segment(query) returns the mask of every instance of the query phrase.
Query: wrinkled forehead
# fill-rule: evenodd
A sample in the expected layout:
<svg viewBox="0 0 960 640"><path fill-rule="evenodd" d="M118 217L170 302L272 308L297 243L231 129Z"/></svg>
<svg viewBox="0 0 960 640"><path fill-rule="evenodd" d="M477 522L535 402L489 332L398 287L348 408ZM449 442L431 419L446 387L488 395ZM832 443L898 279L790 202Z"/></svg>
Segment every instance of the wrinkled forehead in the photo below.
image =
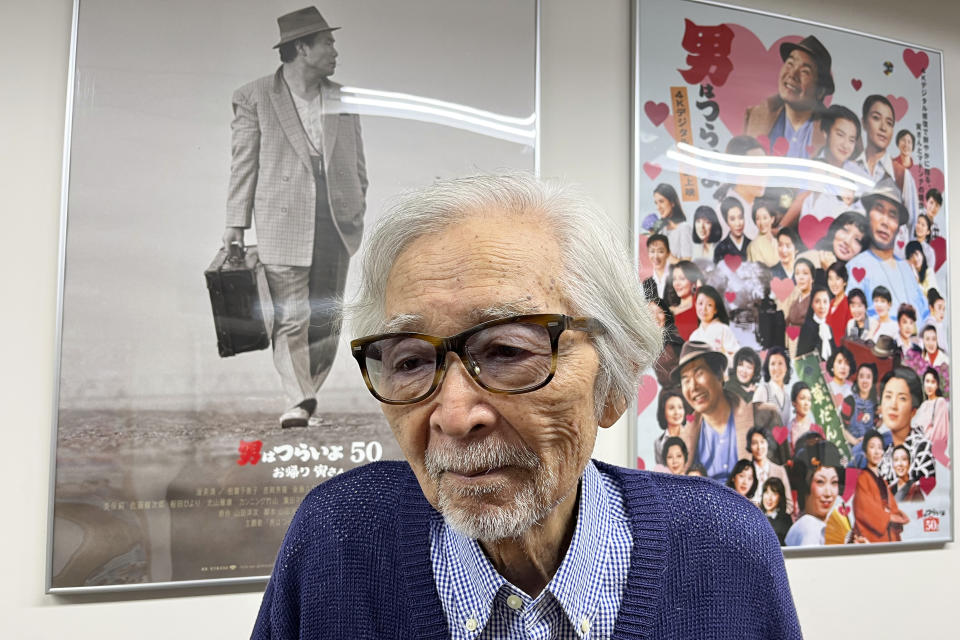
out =
<svg viewBox="0 0 960 640"><path fill-rule="evenodd" d="M455 325L464 328L491 319L525 313L568 313L559 283L562 271L559 245L552 231L546 228L541 217L498 212L483 212L452 223L439 231L423 235L410 242L397 256L387 278L384 303L385 321L392 327L402 324L406 330L439 330L441 325L452 332Z"/></svg>

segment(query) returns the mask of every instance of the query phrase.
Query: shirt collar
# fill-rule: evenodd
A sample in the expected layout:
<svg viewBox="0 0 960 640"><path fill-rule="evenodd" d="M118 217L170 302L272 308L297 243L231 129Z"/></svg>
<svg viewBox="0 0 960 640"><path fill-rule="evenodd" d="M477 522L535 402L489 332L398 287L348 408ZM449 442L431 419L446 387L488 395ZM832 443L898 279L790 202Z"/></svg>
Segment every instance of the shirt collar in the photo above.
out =
<svg viewBox="0 0 960 640"><path fill-rule="evenodd" d="M542 593L534 599L534 605L540 605L545 598L556 598L573 628L577 628L583 618L593 619L599 605L601 579L609 554L608 545L614 520L610 502L611 498L593 462L589 461L581 478L579 502L575 530L565 557L557 571ZM477 621L477 629L483 629L488 623L497 594L503 588L520 592L497 572L477 541L466 537L444 523L441 541L454 564L463 572L462 579L453 581L458 620L473 618Z"/></svg>
<svg viewBox="0 0 960 640"><path fill-rule="evenodd" d="M874 175L876 172L876 166L881 167L888 176L893 177L894 173L892 163L888 153L884 153L879 159L874 169ZM869 171L867 161L867 153L865 149L857 158L856 163L869 174ZM867 176L872 178L874 176Z"/></svg>

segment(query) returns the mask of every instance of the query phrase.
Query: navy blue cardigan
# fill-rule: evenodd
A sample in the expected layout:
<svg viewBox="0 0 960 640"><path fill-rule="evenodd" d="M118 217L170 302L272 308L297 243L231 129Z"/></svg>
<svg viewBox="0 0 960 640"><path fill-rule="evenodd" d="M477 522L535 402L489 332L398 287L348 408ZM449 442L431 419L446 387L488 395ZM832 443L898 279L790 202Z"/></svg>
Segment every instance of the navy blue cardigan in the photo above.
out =
<svg viewBox="0 0 960 640"><path fill-rule="evenodd" d="M434 512L406 462L381 462L360 467L321 484L306 496L293 519L280 550L252 635L253 639L364 638L438 640L449 638L447 623L434 582L430 557L429 521ZM597 462L598 469L621 482L635 540L627 583L613 638L780 640L802 638L777 537L759 509L731 490L707 479L628 470Z"/></svg>

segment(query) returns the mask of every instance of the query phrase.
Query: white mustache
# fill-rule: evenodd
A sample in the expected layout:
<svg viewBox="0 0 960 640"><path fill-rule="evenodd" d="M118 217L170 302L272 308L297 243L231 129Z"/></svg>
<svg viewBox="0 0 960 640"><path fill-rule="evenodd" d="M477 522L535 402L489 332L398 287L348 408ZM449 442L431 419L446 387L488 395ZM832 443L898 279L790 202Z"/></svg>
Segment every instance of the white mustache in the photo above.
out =
<svg viewBox="0 0 960 640"><path fill-rule="evenodd" d="M425 468L432 478L436 480L446 471L468 475L508 466L534 470L540 468L541 462L534 452L524 447L509 445L498 439L487 438L482 440L473 441L461 446L446 444L427 449L424 459Z"/></svg>

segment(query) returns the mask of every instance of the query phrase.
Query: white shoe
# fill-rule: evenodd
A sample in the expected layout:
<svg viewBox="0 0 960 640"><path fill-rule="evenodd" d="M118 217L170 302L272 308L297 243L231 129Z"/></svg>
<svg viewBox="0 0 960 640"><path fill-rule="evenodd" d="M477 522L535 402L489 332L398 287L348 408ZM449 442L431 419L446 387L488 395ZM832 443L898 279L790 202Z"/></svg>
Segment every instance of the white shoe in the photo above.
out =
<svg viewBox="0 0 960 640"><path fill-rule="evenodd" d="M284 412L279 419L281 428L302 427L307 426L309 417L310 417L307 411L301 407L297 406Z"/></svg>

